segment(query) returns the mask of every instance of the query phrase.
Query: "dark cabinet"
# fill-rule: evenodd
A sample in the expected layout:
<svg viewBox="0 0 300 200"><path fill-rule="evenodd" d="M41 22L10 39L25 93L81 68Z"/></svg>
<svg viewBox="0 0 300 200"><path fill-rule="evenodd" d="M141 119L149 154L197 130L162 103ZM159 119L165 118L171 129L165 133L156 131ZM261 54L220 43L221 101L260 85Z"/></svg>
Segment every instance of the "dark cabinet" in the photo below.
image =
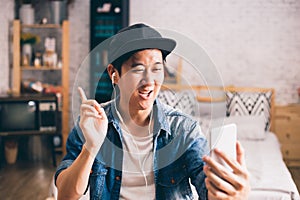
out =
<svg viewBox="0 0 300 200"><path fill-rule="evenodd" d="M128 26L129 16L129 0L91 0L90 9L90 48L91 52L90 57L90 96L95 98L99 102L104 102L110 100L111 98L113 88L112 87L111 81L106 70L107 64L107 45L101 45L101 48L98 46L107 39L115 34L124 27Z"/></svg>

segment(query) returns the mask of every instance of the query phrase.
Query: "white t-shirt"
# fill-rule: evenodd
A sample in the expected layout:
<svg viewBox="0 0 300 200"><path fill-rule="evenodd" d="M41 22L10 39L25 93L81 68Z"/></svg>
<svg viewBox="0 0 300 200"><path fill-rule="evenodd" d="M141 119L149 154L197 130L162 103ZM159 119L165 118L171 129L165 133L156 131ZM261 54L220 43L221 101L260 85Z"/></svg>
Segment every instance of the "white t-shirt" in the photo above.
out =
<svg viewBox="0 0 300 200"><path fill-rule="evenodd" d="M123 160L122 182L121 184L120 199L141 199L141 196L145 200L151 200L155 199L155 189L153 167L153 134L145 137L139 137L133 136L126 130L122 127L123 137L123 153L124 151Z"/></svg>

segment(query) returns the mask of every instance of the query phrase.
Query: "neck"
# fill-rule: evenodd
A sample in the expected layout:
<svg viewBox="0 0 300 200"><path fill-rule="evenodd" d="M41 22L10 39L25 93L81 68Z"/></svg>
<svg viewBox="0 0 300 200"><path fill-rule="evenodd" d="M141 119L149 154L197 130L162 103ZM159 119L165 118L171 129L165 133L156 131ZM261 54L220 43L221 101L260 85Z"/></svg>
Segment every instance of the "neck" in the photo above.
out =
<svg viewBox="0 0 300 200"><path fill-rule="evenodd" d="M117 109L119 110L120 114L123 119L124 123L128 124L129 125L133 123L139 126L145 126L149 125L151 112L152 112L152 107L146 110L138 110L133 108L129 108L131 107L127 105L124 105L120 102Z"/></svg>

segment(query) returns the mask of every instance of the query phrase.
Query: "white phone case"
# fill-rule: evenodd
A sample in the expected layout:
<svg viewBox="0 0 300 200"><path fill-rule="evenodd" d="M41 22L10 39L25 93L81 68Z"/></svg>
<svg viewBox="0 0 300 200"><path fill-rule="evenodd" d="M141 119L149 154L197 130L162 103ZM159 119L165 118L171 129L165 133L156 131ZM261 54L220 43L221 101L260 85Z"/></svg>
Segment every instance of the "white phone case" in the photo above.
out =
<svg viewBox="0 0 300 200"><path fill-rule="evenodd" d="M220 159L214 152L213 149L217 148L224 152L227 155L232 158L236 160L236 148L237 132L237 128L235 124L230 124L215 128L214 127L211 131L210 137L210 141L211 157L218 162L227 168L231 170L231 168L226 164L224 160Z"/></svg>

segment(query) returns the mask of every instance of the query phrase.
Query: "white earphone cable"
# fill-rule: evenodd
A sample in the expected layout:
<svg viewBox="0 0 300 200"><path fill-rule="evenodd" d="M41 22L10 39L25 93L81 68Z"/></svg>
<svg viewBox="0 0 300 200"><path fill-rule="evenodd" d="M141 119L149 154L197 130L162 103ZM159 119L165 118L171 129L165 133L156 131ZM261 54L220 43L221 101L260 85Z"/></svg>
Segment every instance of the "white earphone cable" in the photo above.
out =
<svg viewBox="0 0 300 200"><path fill-rule="evenodd" d="M148 183L147 176L144 170L145 164L147 159L149 158L150 154L147 155L141 163L141 152L136 141L130 132L123 119L117 108L116 101L116 99L114 100L114 104L116 111L116 112L120 121L128 133L128 134L131 138L138 152L138 159L141 170L141 172L144 178L145 182L146 189L148 187ZM148 129L148 136L151 136L151 127L153 116L153 110L151 110L149 122ZM115 71L112 75L112 80L113 90L115 98L116 98L116 94L115 85L114 87L115 81L114 82L115 75Z"/></svg>

